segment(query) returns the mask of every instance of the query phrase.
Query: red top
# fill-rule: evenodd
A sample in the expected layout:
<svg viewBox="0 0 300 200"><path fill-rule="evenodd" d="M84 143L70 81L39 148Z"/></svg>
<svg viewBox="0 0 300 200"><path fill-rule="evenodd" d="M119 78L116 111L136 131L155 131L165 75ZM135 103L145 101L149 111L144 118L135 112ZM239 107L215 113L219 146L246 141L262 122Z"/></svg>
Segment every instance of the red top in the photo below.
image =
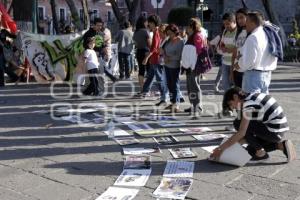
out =
<svg viewBox="0 0 300 200"><path fill-rule="evenodd" d="M198 55L200 54L204 46L205 40L205 39L201 32L198 32L194 34L194 44L196 48L197 54Z"/></svg>
<svg viewBox="0 0 300 200"><path fill-rule="evenodd" d="M160 42L161 40L158 29L157 27L153 34L152 45L151 43L150 53L152 53L152 54L149 60L149 64L159 64L160 62L159 63L160 55Z"/></svg>

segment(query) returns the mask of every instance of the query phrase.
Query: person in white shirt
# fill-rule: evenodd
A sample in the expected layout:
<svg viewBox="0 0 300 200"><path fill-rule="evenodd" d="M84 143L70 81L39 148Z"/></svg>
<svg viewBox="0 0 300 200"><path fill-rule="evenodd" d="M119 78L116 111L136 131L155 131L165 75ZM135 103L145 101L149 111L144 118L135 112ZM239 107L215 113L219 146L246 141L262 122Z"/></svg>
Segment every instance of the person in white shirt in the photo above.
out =
<svg viewBox="0 0 300 200"><path fill-rule="evenodd" d="M84 49L85 47L84 56L84 62L88 71L89 75L90 82L88 86L83 92L84 95L91 95L98 96L100 92L99 89L99 85L97 77L98 71L99 62L97 56L97 55L94 49L95 45L95 38L93 37L88 37L84 42Z"/></svg>
<svg viewBox="0 0 300 200"><path fill-rule="evenodd" d="M276 69L277 65L277 58L270 53L269 48L267 35L263 29L263 18L261 13L256 12L248 13L246 25L246 29L248 33L248 36L241 50L241 55L240 53L238 64L236 67L238 69L242 72L244 72L242 87L243 91L248 93L259 92L268 94L270 90L268 90L271 80L271 75L272 71Z"/></svg>

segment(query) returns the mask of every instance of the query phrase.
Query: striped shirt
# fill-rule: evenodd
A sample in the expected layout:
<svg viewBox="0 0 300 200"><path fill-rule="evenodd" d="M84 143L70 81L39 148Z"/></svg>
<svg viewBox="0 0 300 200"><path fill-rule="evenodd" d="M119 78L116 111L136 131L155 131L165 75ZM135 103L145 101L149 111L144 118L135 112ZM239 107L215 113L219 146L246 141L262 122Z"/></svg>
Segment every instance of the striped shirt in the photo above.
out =
<svg viewBox="0 0 300 200"><path fill-rule="evenodd" d="M242 116L250 117L250 120L255 120L263 122L266 126L269 131L272 132L277 133L281 133L289 130L289 126L288 125L286 116L284 115L282 107L278 105L278 104L274 98L269 95L262 93L253 93L246 97L246 99L244 100L242 112L245 114Z"/></svg>

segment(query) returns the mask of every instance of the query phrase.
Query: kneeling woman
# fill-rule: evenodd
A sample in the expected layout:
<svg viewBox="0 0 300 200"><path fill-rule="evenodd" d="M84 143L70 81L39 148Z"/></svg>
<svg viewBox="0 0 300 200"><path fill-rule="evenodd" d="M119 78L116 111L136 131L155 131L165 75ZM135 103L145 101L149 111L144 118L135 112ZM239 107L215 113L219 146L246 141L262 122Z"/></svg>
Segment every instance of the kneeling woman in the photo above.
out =
<svg viewBox="0 0 300 200"><path fill-rule="evenodd" d="M257 162L265 160L269 158L268 152L277 150L281 150L287 158L287 162L296 159L296 153L293 145L290 140L283 140L285 132L289 130L287 119L284 114L281 106L279 106L275 99L269 95L261 93L246 94L239 88L230 88L225 94L223 100L223 110L241 110L241 120L235 120L234 123L235 128L238 132L229 138L229 139L214 150L210 157L217 160L225 149L238 142L242 143L246 142L248 145L247 150L252 157L251 161Z"/></svg>

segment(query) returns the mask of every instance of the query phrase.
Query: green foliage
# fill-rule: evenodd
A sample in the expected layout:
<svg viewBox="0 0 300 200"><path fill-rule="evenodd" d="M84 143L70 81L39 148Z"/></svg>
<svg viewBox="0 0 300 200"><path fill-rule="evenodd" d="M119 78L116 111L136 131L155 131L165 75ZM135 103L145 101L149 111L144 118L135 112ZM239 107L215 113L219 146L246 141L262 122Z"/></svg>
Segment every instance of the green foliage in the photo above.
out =
<svg viewBox="0 0 300 200"><path fill-rule="evenodd" d="M190 19L190 18L194 17L194 10L192 8L188 7L178 7L180 8L175 8L170 11L168 15L168 24L173 23L179 26L187 26Z"/></svg>

